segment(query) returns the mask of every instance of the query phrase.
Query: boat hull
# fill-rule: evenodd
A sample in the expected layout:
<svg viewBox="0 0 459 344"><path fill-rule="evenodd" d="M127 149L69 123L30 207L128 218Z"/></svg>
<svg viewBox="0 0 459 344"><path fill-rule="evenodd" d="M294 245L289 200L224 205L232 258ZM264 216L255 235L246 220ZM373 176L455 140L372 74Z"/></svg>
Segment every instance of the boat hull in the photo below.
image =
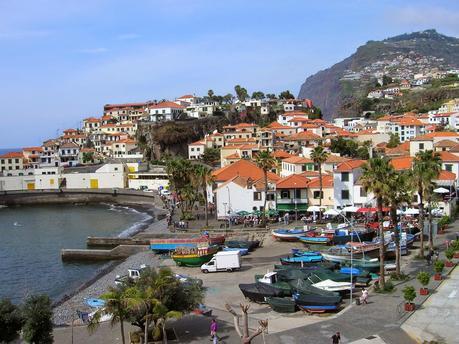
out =
<svg viewBox="0 0 459 344"><path fill-rule="evenodd" d="M218 236L212 237L200 236L202 237L184 238L166 238L150 239L150 246L151 250L159 252L170 252L182 247L193 248L198 247L196 246L205 244L212 245L222 245L225 241L225 236Z"/></svg>
<svg viewBox="0 0 459 344"><path fill-rule="evenodd" d="M199 267L205 263L209 262L212 258L214 256L214 252L209 254L203 255L173 255L172 258L178 266Z"/></svg>
<svg viewBox="0 0 459 344"><path fill-rule="evenodd" d="M285 298L273 297L268 299L268 303L272 309L276 312L281 313L294 313L296 310L296 303L292 300L288 298Z"/></svg>
<svg viewBox="0 0 459 344"><path fill-rule="evenodd" d="M244 296L245 297L250 300L257 303L267 303L267 298L272 297L277 297L281 296L281 291L270 288L265 288L263 285L255 283L250 284L239 284L239 287Z"/></svg>
<svg viewBox="0 0 459 344"><path fill-rule="evenodd" d="M293 298L294 299L296 304L300 306L331 306L339 304L341 301L341 297L337 296L323 296L315 294L295 294L294 293Z"/></svg>
<svg viewBox="0 0 459 344"><path fill-rule="evenodd" d="M302 236L298 238L300 239L298 240L306 244L324 245L328 245L330 242L330 238L326 237L312 237Z"/></svg>
<svg viewBox="0 0 459 344"><path fill-rule="evenodd" d="M360 233L357 235L350 236L352 235L337 235L333 236L332 241L334 245L344 245L349 242L353 241L355 242L359 242L372 241L376 234L376 231L368 231L370 232Z"/></svg>

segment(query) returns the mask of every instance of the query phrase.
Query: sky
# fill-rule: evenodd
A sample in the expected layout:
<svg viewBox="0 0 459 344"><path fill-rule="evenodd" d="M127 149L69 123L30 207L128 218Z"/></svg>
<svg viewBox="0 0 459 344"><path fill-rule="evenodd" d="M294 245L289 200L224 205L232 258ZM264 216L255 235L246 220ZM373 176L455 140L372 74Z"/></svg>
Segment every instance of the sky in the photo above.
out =
<svg viewBox="0 0 459 344"><path fill-rule="evenodd" d="M176 98L184 94L205 95L210 88L217 94L234 93L234 85L240 84L251 92L259 90L269 93L278 93L287 89L297 95L306 77L330 66L353 53L357 47L370 40L378 40L404 33L433 28L443 34L459 37L459 1L426 0L381 1L367 0L283 1L193 0L13 0L0 0L0 148L21 147L40 145L43 140L55 137L64 129L79 126L83 118L102 115L104 104Z"/></svg>

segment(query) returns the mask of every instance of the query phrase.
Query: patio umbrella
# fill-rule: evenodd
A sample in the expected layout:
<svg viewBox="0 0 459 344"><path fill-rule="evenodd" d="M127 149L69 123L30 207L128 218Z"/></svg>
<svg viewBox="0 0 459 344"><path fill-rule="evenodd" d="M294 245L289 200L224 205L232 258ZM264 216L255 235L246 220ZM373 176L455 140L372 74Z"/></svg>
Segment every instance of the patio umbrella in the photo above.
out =
<svg viewBox="0 0 459 344"><path fill-rule="evenodd" d="M280 213L276 210L274 209L269 209L268 211L268 215L271 216L276 216Z"/></svg>
<svg viewBox="0 0 459 344"><path fill-rule="evenodd" d="M322 209L318 206L309 206L307 209L308 212L318 212Z"/></svg>
<svg viewBox="0 0 459 344"><path fill-rule="evenodd" d="M443 194L451 192L448 189L441 187L433 190L435 193L439 193Z"/></svg>
<svg viewBox="0 0 459 344"><path fill-rule="evenodd" d="M353 213L357 212L359 208L355 206L348 206L346 207L345 207L341 210L344 212L348 212Z"/></svg>
<svg viewBox="0 0 459 344"><path fill-rule="evenodd" d="M406 215L418 215L419 213L419 209L411 208L409 208L404 211L405 216Z"/></svg>
<svg viewBox="0 0 459 344"><path fill-rule="evenodd" d="M243 210L242 211L238 211L237 214L241 216L245 216L251 214L247 211Z"/></svg>
<svg viewBox="0 0 459 344"><path fill-rule="evenodd" d="M325 211L324 214L324 215L328 215L335 216L339 215L340 213L338 210L334 209L329 209Z"/></svg>

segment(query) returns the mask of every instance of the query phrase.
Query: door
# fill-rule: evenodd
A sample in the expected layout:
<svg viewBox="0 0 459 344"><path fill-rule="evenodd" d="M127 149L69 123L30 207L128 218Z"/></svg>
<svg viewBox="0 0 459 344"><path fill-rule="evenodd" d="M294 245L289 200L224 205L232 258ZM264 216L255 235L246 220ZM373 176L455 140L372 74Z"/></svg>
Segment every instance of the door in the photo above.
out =
<svg viewBox="0 0 459 344"><path fill-rule="evenodd" d="M30 182L28 183L27 184L27 190L34 190L35 188L35 184L34 182Z"/></svg>
<svg viewBox="0 0 459 344"><path fill-rule="evenodd" d="M97 189L98 187L98 179L90 179L90 188L93 189Z"/></svg>

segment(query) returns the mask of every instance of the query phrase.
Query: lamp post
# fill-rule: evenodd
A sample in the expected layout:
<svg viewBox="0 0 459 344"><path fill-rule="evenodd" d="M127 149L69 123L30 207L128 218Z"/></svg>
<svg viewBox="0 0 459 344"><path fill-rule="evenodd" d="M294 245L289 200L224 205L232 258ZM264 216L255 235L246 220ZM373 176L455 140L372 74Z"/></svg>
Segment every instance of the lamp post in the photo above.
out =
<svg viewBox="0 0 459 344"><path fill-rule="evenodd" d="M295 210L295 225L296 227L298 221L298 217L297 200L297 190L296 185L297 185L295 181L294 186L295 186L294 193Z"/></svg>
<svg viewBox="0 0 459 344"><path fill-rule="evenodd" d="M223 202L224 210L225 220L227 218L227 214L226 209L227 203L225 202Z"/></svg>

